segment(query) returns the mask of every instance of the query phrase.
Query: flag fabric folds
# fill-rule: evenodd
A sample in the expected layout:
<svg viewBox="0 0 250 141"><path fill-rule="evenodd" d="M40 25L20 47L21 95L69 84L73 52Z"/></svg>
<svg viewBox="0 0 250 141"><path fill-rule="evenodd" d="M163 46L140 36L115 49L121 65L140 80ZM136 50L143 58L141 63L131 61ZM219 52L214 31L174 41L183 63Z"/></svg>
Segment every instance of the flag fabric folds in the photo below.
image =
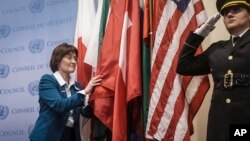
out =
<svg viewBox="0 0 250 141"><path fill-rule="evenodd" d="M127 115L127 104L132 100L134 100L140 96L141 96L141 71L140 66L141 62L140 47L140 29L139 8L139 4L137 0L112 0L110 4L110 11L107 22L105 33L99 54L96 72L96 74L101 74L103 79L101 85L96 87L94 91L90 97L90 105L93 107L95 116L101 120L112 132L112 140L119 141L127 141ZM137 105L132 109L136 109L141 105Z"/></svg>
<svg viewBox="0 0 250 141"><path fill-rule="evenodd" d="M92 75L92 66L84 61L90 39L90 37L93 31L93 27L95 20L95 18L94 18L96 14L95 10L95 6L94 1L84 0L79 0L78 3L78 9L75 34L75 39L74 43L75 45L78 49L79 54L78 55L77 77L77 81L81 83L84 86L86 86Z"/></svg>
<svg viewBox="0 0 250 141"><path fill-rule="evenodd" d="M155 139L163 141L189 141L192 133L192 121L203 100L205 95L210 87L208 78L207 76L191 77L184 77L176 73L177 60L182 47L190 31L193 31L206 20L206 16L203 5L201 0L181 0L177 1L173 0L158 0L154 2L154 11L153 24L154 42L151 57L151 68L150 91L150 101L149 108L146 131L146 138L151 139ZM200 47L197 53L202 51Z"/></svg>
<svg viewBox="0 0 250 141"><path fill-rule="evenodd" d="M177 60L182 47L190 31L194 30L207 20L203 5L201 0L155 0L153 5L149 6L153 1L146 0L144 20L143 27L146 34L142 34L141 29L142 21L140 18L140 13L139 0L111 0L108 9L105 5L104 0L78 0L78 12L75 37L75 43L79 52L78 56L77 79L84 87L93 75L101 74L103 79L101 85L96 87L89 98L89 104L93 109L95 116L107 127L112 131L112 141L119 141L136 140L135 136L127 136L133 132L140 133L143 127L140 124L142 100L144 100L144 110L149 110L143 114L148 116L146 122L145 136L148 140L175 141L190 141L190 136L192 133L192 121L200 106L210 86L207 76L193 77L184 77L176 73ZM149 7L153 7L153 19L151 22L145 15L149 14ZM151 39L143 41L151 41L150 47L143 43L141 38L147 38L150 33ZM87 141L90 135L83 135L82 138ZM150 94L142 99L142 90L144 94ZM197 54L202 52L201 48L198 48ZM149 107L145 107L147 104L147 97L149 101ZM142 67L146 70L142 76ZM91 130L89 126L84 132ZM148 80L150 75L150 85ZM106 12L103 12L103 7Z"/></svg>
<svg viewBox="0 0 250 141"><path fill-rule="evenodd" d="M102 12L102 0L99 0L97 4L98 6L97 13L95 10L95 1L89 0L78 0L78 12L76 29L75 42L79 52L78 57L77 79L84 87L93 75L97 74L101 74L103 80L101 85L96 87L89 99L89 103L93 108L95 116L112 131L112 140L121 141L125 141L128 139L127 135L131 132L127 125L128 118L132 122L140 117L140 111L141 105L139 97L141 96L141 73L140 30L139 4L139 0L112 0L110 4L109 12L106 25L102 25L101 21L105 21L102 15L107 15ZM130 111L129 115L126 111ZM103 38L101 41L99 37Z"/></svg>
<svg viewBox="0 0 250 141"><path fill-rule="evenodd" d="M95 5L96 5L94 0L78 0L78 8L76 25L75 36L75 42L74 40L75 45L78 49L78 62L76 75L78 83L79 82L85 87L88 83L96 69L97 65L98 51L98 46L100 22L102 10L102 0L97 0L95 1L99 3L97 9ZM82 141L86 141L90 140L91 130L91 120L82 116L80 118L80 124L81 124L80 128ZM86 104L88 100L89 99L86 99Z"/></svg>

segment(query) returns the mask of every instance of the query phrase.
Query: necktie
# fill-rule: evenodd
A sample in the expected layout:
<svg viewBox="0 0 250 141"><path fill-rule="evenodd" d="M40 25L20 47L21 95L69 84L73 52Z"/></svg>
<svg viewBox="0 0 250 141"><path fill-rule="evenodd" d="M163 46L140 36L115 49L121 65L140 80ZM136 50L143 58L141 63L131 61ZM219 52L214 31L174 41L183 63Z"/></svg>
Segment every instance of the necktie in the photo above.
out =
<svg viewBox="0 0 250 141"><path fill-rule="evenodd" d="M239 39L240 37L237 36L233 38L233 45L235 45Z"/></svg>

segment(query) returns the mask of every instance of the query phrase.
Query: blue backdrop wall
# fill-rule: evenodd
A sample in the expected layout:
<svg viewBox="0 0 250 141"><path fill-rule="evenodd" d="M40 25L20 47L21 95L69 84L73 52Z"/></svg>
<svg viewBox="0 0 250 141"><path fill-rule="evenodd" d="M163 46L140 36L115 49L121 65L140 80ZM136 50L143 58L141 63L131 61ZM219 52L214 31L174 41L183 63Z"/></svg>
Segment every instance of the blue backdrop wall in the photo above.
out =
<svg viewBox="0 0 250 141"><path fill-rule="evenodd" d="M48 64L52 51L59 43L66 42L73 45L76 20L77 8L77 0L0 0L0 141L29 141L28 137L33 127L38 115L39 106L38 103L38 83L41 76L46 73L51 73Z"/></svg>

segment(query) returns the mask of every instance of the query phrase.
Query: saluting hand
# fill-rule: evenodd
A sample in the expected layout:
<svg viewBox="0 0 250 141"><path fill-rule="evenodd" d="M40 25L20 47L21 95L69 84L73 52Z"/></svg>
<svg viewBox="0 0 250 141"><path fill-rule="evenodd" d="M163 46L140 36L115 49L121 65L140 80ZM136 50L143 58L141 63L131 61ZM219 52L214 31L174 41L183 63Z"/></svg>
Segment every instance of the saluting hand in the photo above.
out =
<svg viewBox="0 0 250 141"><path fill-rule="evenodd" d="M208 19L203 25L196 29L194 33L195 33L201 36L205 37L216 27L214 26L216 22L220 19L220 13L216 13L216 14Z"/></svg>

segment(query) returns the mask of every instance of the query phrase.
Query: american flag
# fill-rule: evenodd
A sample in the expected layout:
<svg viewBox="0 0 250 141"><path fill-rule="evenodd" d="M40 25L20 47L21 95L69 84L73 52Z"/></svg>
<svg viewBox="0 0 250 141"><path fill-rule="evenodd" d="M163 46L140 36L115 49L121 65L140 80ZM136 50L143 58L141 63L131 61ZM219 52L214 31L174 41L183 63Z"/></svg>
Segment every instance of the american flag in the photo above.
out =
<svg viewBox="0 0 250 141"><path fill-rule="evenodd" d="M163 141L189 141L192 133L192 121L202 102L210 86L209 81L207 76L191 77L184 77L176 73L176 68L179 55L182 47L190 31L194 31L199 26L206 21L206 14L201 0L156 0L154 4L153 31L154 43L151 56L151 69L150 92L150 101L146 131L146 138L151 139L155 139ZM201 48L198 48L197 54L202 52Z"/></svg>

